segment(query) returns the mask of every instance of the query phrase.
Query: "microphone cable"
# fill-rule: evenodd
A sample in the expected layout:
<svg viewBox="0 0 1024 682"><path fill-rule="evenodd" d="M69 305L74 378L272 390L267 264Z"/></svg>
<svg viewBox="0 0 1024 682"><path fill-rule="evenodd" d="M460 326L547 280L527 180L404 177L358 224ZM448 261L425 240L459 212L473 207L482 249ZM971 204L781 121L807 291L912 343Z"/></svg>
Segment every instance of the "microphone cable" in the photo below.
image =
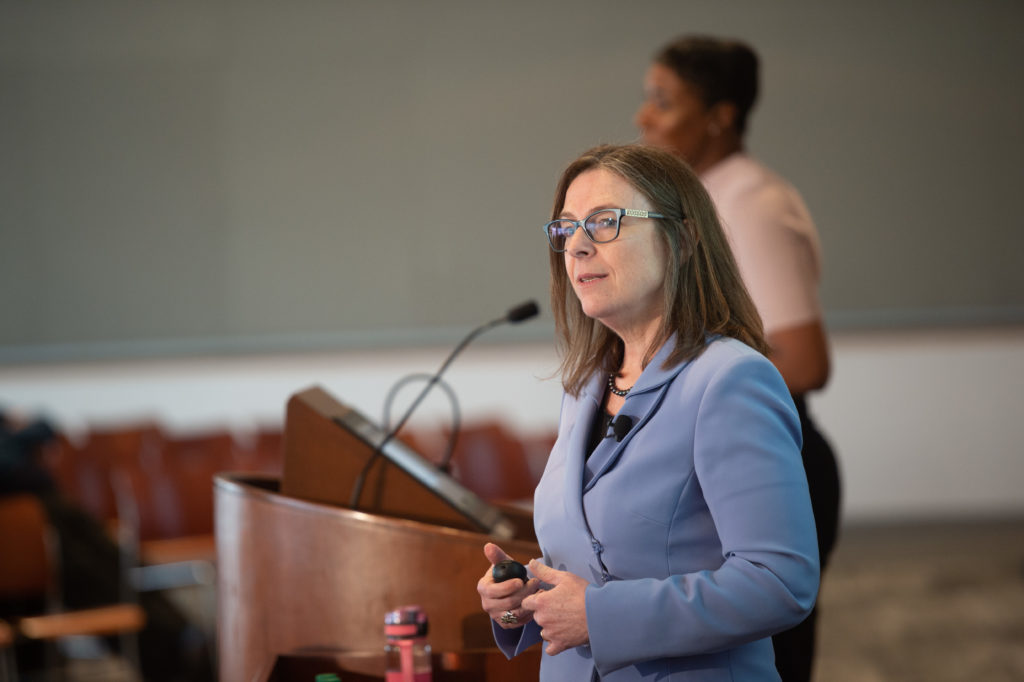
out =
<svg viewBox="0 0 1024 682"><path fill-rule="evenodd" d="M532 318L540 312L536 302L531 300L515 306L503 316L490 321L472 330L455 348L448 356L437 372L431 375L430 379L393 429L388 430L385 436L375 448L357 477L350 497L349 508L356 509L365 484L366 478L371 468L386 446L403 426L433 386L439 382L443 373L464 348L478 336L496 326L507 323L517 323Z"/></svg>
<svg viewBox="0 0 1024 682"><path fill-rule="evenodd" d="M445 393L448 398L451 411L450 433L444 454L437 467L444 472L449 472L450 463L461 427L461 412L457 397L450 385L444 379L438 379L437 384ZM411 382L429 380L433 375L425 373L414 373L405 376L392 385L385 399L382 424L385 431L390 431L391 409L393 401L400 389Z"/></svg>

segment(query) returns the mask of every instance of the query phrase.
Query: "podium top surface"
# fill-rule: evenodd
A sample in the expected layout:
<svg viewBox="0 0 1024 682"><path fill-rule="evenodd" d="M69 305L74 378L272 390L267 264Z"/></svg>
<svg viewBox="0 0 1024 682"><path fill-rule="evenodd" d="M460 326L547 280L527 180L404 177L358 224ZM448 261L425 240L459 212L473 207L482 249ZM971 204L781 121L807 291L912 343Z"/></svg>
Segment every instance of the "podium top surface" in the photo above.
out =
<svg viewBox="0 0 1024 682"><path fill-rule="evenodd" d="M459 542L468 542L476 545L494 539L486 533L411 519L350 509L330 503L303 499L287 495L280 491L281 479L272 475L262 474L223 472L214 477L215 494L239 496L283 509L292 514L320 516L334 523L355 524L369 530L375 529L379 531L443 536ZM530 534L513 539L501 539L502 544L516 551L539 552ZM507 514L518 517L520 524L530 521L530 510L521 504L502 506L502 510Z"/></svg>

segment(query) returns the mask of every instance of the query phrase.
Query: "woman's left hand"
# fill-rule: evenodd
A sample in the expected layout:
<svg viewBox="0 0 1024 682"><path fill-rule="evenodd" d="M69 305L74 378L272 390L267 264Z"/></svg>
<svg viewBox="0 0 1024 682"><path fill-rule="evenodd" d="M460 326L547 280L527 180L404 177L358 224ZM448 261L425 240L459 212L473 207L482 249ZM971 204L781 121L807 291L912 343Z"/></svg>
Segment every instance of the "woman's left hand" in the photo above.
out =
<svg viewBox="0 0 1024 682"><path fill-rule="evenodd" d="M540 589L540 581L534 579L524 582L517 577L501 582L495 582L492 574L494 564L512 558L494 543L487 543L484 548L484 553L491 565L478 581L477 590L481 597L481 604L483 609L497 625L504 629L520 628L532 619L532 613L522 607L523 598Z"/></svg>
<svg viewBox="0 0 1024 682"><path fill-rule="evenodd" d="M571 573L552 568L536 560L531 560L529 568L533 576L550 585L550 589L540 591L524 599L522 603L523 608L533 612L533 619L541 628L541 636L547 644L546 653L553 655L589 642L589 634L586 618L585 593L587 581Z"/></svg>

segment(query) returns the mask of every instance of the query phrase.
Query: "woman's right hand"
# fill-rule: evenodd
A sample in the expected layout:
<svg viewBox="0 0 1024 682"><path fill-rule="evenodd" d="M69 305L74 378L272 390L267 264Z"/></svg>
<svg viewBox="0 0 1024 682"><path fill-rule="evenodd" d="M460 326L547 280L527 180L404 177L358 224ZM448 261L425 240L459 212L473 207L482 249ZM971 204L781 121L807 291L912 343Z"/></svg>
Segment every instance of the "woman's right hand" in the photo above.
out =
<svg viewBox="0 0 1024 682"><path fill-rule="evenodd" d="M512 558L494 543L487 543L484 548L484 553L491 565L480 579L477 587L483 609L502 629L512 629L520 627L532 620L533 613L522 608L521 603L524 598L536 592L541 584L537 579L528 579L525 584L521 579L515 578L500 582L495 582L492 574L493 566L499 562ZM511 618L506 615L511 613Z"/></svg>

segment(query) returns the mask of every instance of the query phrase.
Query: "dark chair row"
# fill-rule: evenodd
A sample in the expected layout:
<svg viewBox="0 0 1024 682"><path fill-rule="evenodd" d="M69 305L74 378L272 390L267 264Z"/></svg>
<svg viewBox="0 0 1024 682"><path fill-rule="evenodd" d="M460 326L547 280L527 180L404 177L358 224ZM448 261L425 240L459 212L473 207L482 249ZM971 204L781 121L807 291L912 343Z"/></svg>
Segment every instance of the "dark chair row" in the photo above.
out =
<svg viewBox="0 0 1024 682"><path fill-rule="evenodd" d="M154 552L161 546L153 541L213 535L213 476L221 471L254 472L280 475L283 468L283 432L271 427L241 438L224 429L185 436L168 434L157 422L140 422L115 427L93 428L79 441L60 436L43 451L43 460L56 481L60 493L110 528L120 528L121 538L136 541L145 555L147 543ZM452 477L486 500L519 500L531 498L555 435L523 436L497 420L480 420L462 425L449 466ZM443 428L405 428L399 436L422 455L437 464L445 455L449 435Z"/></svg>
<svg viewBox="0 0 1024 682"><path fill-rule="evenodd" d="M110 527L130 526L139 542L213 534L213 475L222 471L280 473L282 465L281 432L273 429L259 432L243 442L228 431L214 431L185 437L167 434L158 424L146 422L91 430L79 443L61 435L43 451L43 461L55 480L61 494Z"/></svg>
<svg viewBox="0 0 1024 682"><path fill-rule="evenodd" d="M452 477L485 500L506 501L532 499L533 492L554 441L554 434L537 436L522 436L498 420L482 420L463 425L457 436L449 467ZM407 429L400 433L401 439L426 458L439 464L447 451L449 433L442 429L421 428Z"/></svg>

